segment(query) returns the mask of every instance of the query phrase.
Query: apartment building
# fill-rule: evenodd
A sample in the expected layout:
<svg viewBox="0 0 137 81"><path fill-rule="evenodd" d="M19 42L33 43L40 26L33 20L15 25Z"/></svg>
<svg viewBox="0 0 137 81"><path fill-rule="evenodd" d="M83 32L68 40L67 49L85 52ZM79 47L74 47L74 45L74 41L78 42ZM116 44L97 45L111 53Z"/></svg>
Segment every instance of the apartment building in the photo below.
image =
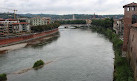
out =
<svg viewBox="0 0 137 81"><path fill-rule="evenodd" d="M30 32L30 28L29 23L23 22L17 21L19 20L11 19L0 19L0 37L5 36L9 35L7 36L12 35L18 33L26 32Z"/></svg>
<svg viewBox="0 0 137 81"><path fill-rule="evenodd" d="M13 29L13 33L22 33L31 32L29 23L25 22L21 22L19 23L13 23L12 25Z"/></svg>
<svg viewBox="0 0 137 81"><path fill-rule="evenodd" d="M0 36L9 35L7 34L13 33L13 29L12 24L15 23L16 23L20 22L14 19L0 19Z"/></svg>
<svg viewBox="0 0 137 81"><path fill-rule="evenodd" d="M31 18L30 24L33 26L44 25L50 24L51 23L51 19L46 17L33 17L35 18Z"/></svg>

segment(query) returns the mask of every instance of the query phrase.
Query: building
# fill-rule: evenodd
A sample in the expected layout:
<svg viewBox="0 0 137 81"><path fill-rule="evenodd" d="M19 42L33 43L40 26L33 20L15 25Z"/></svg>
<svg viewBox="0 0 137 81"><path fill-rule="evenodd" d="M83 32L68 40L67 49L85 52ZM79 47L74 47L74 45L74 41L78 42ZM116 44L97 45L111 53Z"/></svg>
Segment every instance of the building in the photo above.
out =
<svg viewBox="0 0 137 81"><path fill-rule="evenodd" d="M13 33L24 33L31 32L29 23L25 22L21 22L19 23L14 23L12 24L13 28Z"/></svg>
<svg viewBox="0 0 137 81"><path fill-rule="evenodd" d="M129 61L132 68L133 68L135 81L137 81L137 3L133 3L135 2L128 4L124 6L123 5L124 11L124 35L123 50L123 54L125 54Z"/></svg>
<svg viewBox="0 0 137 81"><path fill-rule="evenodd" d="M126 51L127 49L128 42L129 38L129 31L131 27L132 24L136 23L136 21L134 21L134 16L136 16L137 14L137 3L133 3L135 2L128 4L123 6L124 10L124 37L123 50Z"/></svg>
<svg viewBox="0 0 137 81"><path fill-rule="evenodd" d="M116 34L120 35L122 39L123 37L123 33L124 27L124 23L123 19L115 19L114 22L113 26L113 30L115 30Z"/></svg>
<svg viewBox="0 0 137 81"><path fill-rule="evenodd" d="M130 29L129 40L128 42L127 53L129 60L134 72L135 81L137 81L137 23L136 23L132 25Z"/></svg>
<svg viewBox="0 0 137 81"><path fill-rule="evenodd" d="M86 19L86 22L87 26L90 26L92 22L92 20L88 19Z"/></svg>
<svg viewBox="0 0 137 81"><path fill-rule="evenodd" d="M73 20L77 20L75 18L75 14L71 15L73 16L72 19Z"/></svg>
<svg viewBox="0 0 137 81"><path fill-rule="evenodd" d="M96 19L96 15L95 12L92 19Z"/></svg>
<svg viewBox="0 0 137 81"><path fill-rule="evenodd" d="M32 21L28 18L19 18L17 19L21 22L26 22L30 24L31 22Z"/></svg>
<svg viewBox="0 0 137 81"><path fill-rule="evenodd" d="M43 18L39 17L33 17L35 18L31 18L30 24L33 26L44 25L50 24L51 23L51 19L50 18L42 17Z"/></svg>
<svg viewBox="0 0 137 81"><path fill-rule="evenodd" d="M21 33L30 32L30 27L29 23L23 22L17 21L19 20L11 19L0 19L0 37L6 36L15 35L18 33Z"/></svg>
<svg viewBox="0 0 137 81"><path fill-rule="evenodd" d="M16 23L20 22L14 19L0 19L0 36L10 35L8 34L13 33L13 28L12 24L15 23Z"/></svg>
<svg viewBox="0 0 137 81"><path fill-rule="evenodd" d="M8 29L3 25L5 24L0 23L0 36L2 36L9 33L6 33L9 31L5 31Z"/></svg>

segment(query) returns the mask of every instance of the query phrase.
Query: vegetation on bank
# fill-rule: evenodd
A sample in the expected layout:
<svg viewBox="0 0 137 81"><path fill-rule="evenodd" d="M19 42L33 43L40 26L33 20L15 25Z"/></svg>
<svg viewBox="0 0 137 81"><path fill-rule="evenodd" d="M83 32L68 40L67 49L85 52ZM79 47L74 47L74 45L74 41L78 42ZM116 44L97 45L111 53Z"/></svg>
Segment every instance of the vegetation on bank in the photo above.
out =
<svg viewBox="0 0 137 81"><path fill-rule="evenodd" d="M57 23L64 24L86 24L86 21L84 20L62 20L60 21L56 21Z"/></svg>
<svg viewBox="0 0 137 81"><path fill-rule="evenodd" d="M116 34L110 29L105 27L94 26L91 28L94 32L95 31L101 34L104 34L105 38L106 37L113 43L113 47L115 55L114 68L114 77L113 81L134 81L133 76L133 72L129 64L128 63L127 59L124 57L122 57L122 47L123 41L118 38L120 37Z"/></svg>
<svg viewBox="0 0 137 81"><path fill-rule="evenodd" d="M31 31L34 32L41 32L51 30L59 27L61 25L58 23L54 23L45 25L35 26L31 27Z"/></svg>
<svg viewBox="0 0 137 81"><path fill-rule="evenodd" d="M37 69L44 65L44 61L40 60L39 60L35 62L33 66L34 69Z"/></svg>
<svg viewBox="0 0 137 81"><path fill-rule="evenodd" d="M7 76L4 72L3 74L0 74L0 81L6 81L7 80Z"/></svg>
<svg viewBox="0 0 137 81"><path fill-rule="evenodd" d="M92 20L92 25L104 27L104 28L108 28L112 29L114 21L112 17L111 19L108 18L104 19L97 19L99 20L96 19Z"/></svg>

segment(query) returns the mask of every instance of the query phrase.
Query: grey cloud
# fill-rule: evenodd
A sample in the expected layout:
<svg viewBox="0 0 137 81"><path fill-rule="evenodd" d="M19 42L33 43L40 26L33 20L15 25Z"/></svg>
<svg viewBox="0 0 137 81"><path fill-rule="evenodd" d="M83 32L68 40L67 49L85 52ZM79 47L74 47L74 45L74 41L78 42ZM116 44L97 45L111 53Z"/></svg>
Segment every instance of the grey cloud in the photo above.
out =
<svg viewBox="0 0 137 81"><path fill-rule="evenodd" d="M122 7L123 5L131 2L130 0L110 0L112 1L108 0L2 0L1 3L1 4L5 4L0 6L13 9L18 9L18 13L41 13L56 14L54 13L59 14L63 14L74 13L78 13L83 14L81 13L93 14L95 12L99 14L106 14L104 13L109 14L107 13L112 14L118 14L123 13L123 9ZM133 0L136 2L137 2L137 0ZM117 12L115 11L116 9L117 11Z"/></svg>

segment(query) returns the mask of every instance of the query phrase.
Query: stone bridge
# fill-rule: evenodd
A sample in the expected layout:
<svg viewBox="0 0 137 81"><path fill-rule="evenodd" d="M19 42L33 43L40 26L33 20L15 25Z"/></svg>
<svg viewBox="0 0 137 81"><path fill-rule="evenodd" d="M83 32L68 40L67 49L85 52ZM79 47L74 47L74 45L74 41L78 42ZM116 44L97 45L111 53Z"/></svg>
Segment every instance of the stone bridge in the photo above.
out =
<svg viewBox="0 0 137 81"><path fill-rule="evenodd" d="M89 24L64 24L61 26L64 26L64 28L75 27L76 28L85 27L89 27L91 25Z"/></svg>

